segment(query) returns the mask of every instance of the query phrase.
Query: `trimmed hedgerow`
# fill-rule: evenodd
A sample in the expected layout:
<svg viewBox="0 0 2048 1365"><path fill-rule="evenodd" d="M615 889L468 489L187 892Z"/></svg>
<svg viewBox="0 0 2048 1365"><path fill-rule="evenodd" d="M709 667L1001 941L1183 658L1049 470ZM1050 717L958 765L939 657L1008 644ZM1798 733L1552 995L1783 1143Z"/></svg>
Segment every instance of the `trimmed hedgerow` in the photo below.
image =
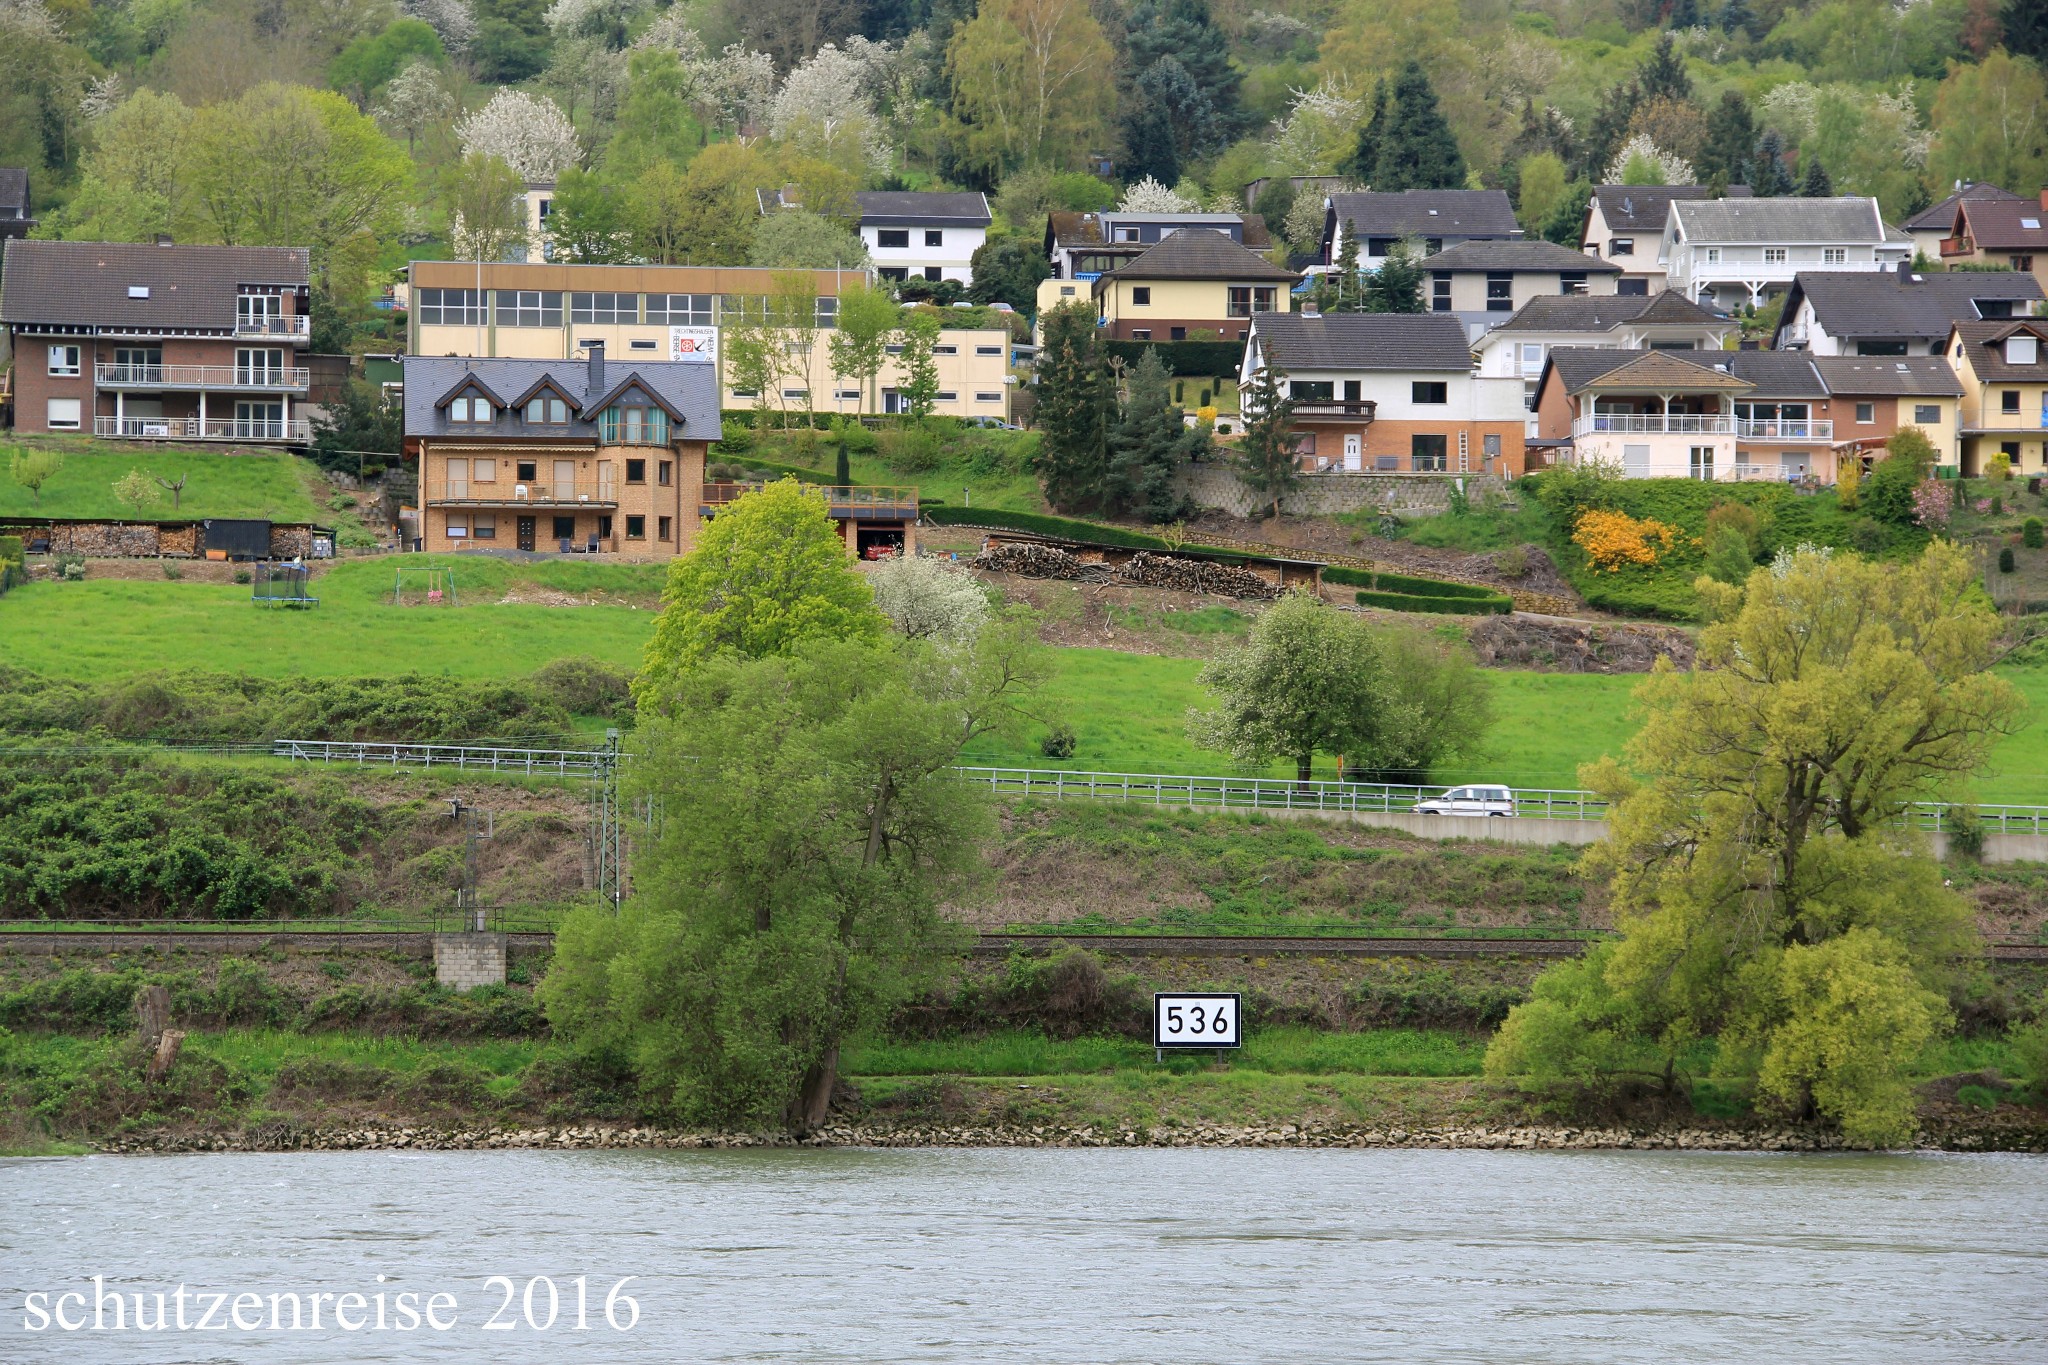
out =
<svg viewBox="0 0 2048 1365"><path fill-rule="evenodd" d="M1359 605L1405 612L1478 615L1489 614L1506 614L1512 611L1512 600L1504 595L1497 594L1481 599L1458 597L1427 596L1362 590L1353 594Z"/></svg>

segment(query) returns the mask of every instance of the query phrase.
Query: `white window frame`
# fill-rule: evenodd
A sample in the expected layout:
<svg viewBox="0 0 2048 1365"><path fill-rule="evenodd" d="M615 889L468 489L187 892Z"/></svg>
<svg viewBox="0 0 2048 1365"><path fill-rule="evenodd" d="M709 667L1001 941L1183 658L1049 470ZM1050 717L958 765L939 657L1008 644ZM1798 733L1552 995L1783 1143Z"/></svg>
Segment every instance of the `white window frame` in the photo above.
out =
<svg viewBox="0 0 2048 1365"><path fill-rule="evenodd" d="M1762 259L1765 264L1784 264L1788 262L1788 249L1784 247L1777 247L1767 246L1762 249Z"/></svg>
<svg viewBox="0 0 2048 1365"><path fill-rule="evenodd" d="M77 345L51 344L48 349L48 374L55 377L78 377L82 375L82 348Z"/></svg>
<svg viewBox="0 0 2048 1365"><path fill-rule="evenodd" d="M1823 248L1822 259L1824 264L1846 264L1846 249L1838 247Z"/></svg>
<svg viewBox="0 0 2048 1365"><path fill-rule="evenodd" d="M81 430L83 413L81 400L77 398L66 398L52 397L47 400L46 425L53 430ZM68 407L69 413L68 419L59 416L60 411Z"/></svg>

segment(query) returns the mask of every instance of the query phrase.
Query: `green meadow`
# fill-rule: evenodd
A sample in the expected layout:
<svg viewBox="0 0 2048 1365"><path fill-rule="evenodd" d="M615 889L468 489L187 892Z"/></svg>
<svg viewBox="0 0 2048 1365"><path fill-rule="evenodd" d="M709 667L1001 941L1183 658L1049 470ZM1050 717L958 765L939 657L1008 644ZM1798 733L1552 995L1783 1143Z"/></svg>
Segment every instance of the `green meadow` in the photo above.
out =
<svg viewBox="0 0 2048 1365"><path fill-rule="evenodd" d="M0 515L38 517L256 518L283 521L332 521L333 511L316 506L308 483L315 466L287 453L237 454L149 448L97 450L85 443L39 443L39 447L63 450L64 466L41 488L39 498L8 476L9 463L18 446L0 445ZM185 485L174 510L172 493L161 490L161 502L139 511L115 498L112 486L134 469Z"/></svg>

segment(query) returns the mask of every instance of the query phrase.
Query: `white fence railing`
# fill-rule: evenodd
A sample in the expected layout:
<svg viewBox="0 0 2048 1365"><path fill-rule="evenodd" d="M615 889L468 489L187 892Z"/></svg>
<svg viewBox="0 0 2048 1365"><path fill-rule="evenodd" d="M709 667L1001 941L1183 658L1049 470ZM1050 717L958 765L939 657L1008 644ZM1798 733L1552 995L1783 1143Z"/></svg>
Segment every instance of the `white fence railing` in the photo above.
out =
<svg viewBox="0 0 2048 1365"><path fill-rule="evenodd" d="M537 776L597 777L614 764L615 756L609 750L551 749L480 745L281 740L270 746L271 755L298 761L396 767L453 768L458 770Z"/></svg>
<svg viewBox="0 0 2048 1365"><path fill-rule="evenodd" d="M310 423L304 419L277 420L232 418L179 418L95 415L94 432L96 436L117 438L306 443L310 441Z"/></svg>
<svg viewBox="0 0 2048 1365"><path fill-rule="evenodd" d="M1734 428L1733 417L1710 415L1609 414L1601 413L1581 418L1573 423L1573 434L1577 436L1608 433L1625 434L1729 434Z"/></svg>
<svg viewBox="0 0 2048 1365"><path fill-rule="evenodd" d="M97 385L104 388L185 388L288 390L309 388L310 367L176 364L131 364L113 363L95 365Z"/></svg>
<svg viewBox="0 0 2048 1365"><path fill-rule="evenodd" d="M237 337L310 337L310 316L305 314L290 316L272 316L238 317L234 329Z"/></svg>
<svg viewBox="0 0 2048 1365"><path fill-rule="evenodd" d="M1762 442L1813 443L1831 443L1833 439L1833 420L1773 419L1737 419L1735 429L1738 437L1746 440Z"/></svg>

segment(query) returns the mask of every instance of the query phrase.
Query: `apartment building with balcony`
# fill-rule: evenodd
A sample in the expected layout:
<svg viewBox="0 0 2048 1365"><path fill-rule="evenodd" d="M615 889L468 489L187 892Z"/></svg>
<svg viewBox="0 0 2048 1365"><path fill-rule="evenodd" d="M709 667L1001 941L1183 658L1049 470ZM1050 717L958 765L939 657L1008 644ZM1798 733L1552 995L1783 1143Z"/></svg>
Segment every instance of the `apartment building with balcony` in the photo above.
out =
<svg viewBox="0 0 2048 1365"><path fill-rule="evenodd" d="M150 244L7 240L0 317L9 334L14 358L15 426L23 432L87 432L104 438L305 445L311 438L305 410L311 380L305 356L310 339L308 250L302 248L175 245L166 238Z"/></svg>
<svg viewBox="0 0 2048 1365"><path fill-rule="evenodd" d="M1962 471L1967 475L1981 475L1995 454L2006 454L2013 472L2048 473L2048 320L1957 323L1947 345L1947 359L1961 387L1959 433Z"/></svg>
<svg viewBox="0 0 2048 1365"><path fill-rule="evenodd" d="M1726 312L1742 306L1757 307L1789 289L1800 272L1865 272L1892 269L1912 258L1912 240L1884 223L1875 198L1846 196L1823 198L1673 200L1658 249L1658 262L1667 273L1668 287L1695 301Z"/></svg>
<svg viewBox="0 0 2048 1365"><path fill-rule="evenodd" d="M1819 411L1831 417L1833 448L1837 462L1852 455L1873 462L1894 433L1907 426L1919 429L1936 448L1938 465L1957 469L1961 462L1960 412L1963 387L1944 356L1900 356L1892 357L1816 356L1812 362L1828 391L1828 400ZM1835 476L1817 463L1815 473L1825 481Z"/></svg>
<svg viewBox="0 0 2048 1365"><path fill-rule="evenodd" d="M1546 460L1557 463L1598 463L1619 468L1626 477L1674 477L1712 480L1738 477L1736 401L1747 398L1755 386L1716 363L1704 363L1670 351L1559 348L1550 352L1538 383L1537 444Z"/></svg>
<svg viewBox="0 0 2048 1365"><path fill-rule="evenodd" d="M1796 352L1759 351L1728 352L1714 360L1751 387L1733 398L1735 465L1721 477L1791 482L1834 481L1833 445L1835 428L1829 391L1811 356Z"/></svg>
<svg viewBox="0 0 2048 1365"><path fill-rule="evenodd" d="M1062 303L1090 301L1094 281L1140 256L1177 231L1196 228L1218 233L1253 251L1263 253L1274 245L1262 215L1221 212L1135 213L1107 210L1099 212L1057 211L1048 214L1043 244L1052 272L1039 286L1036 303L1039 318Z"/></svg>
<svg viewBox="0 0 2048 1365"><path fill-rule="evenodd" d="M1524 428L1519 379L1475 376L1463 326L1453 317L1431 314L1318 314L1281 312L1256 316L1238 381L1244 394L1262 368L1273 369L1293 403L1292 419L1299 462L1306 471L1321 473L1420 473L1521 475L1524 464Z"/></svg>
<svg viewBox="0 0 2048 1365"><path fill-rule="evenodd" d="M933 282L951 279L963 285L972 284L971 256L984 242L993 217L985 195L973 192L864 191L854 195L861 211L859 233L880 278L894 280L918 279Z"/></svg>
<svg viewBox="0 0 2048 1365"><path fill-rule="evenodd" d="M1532 300L1543 297L1614 295L1621 268L1546 240L1524 239L1471 241L1452 246L1419 262L1426 275L1426 307L1434 313L1454 315L1466 325L1469 339L1476 341Z"/></svg>
<svg viewBox="0 0 2048 1365"><path fill-rule="evenodd" d="M719 338L729 325L766 317L780 271L759 268L418 261L409 266L408 350L415 355L575 359L601 343L614 363L705 358L718 368L721 402L728 408L753 408L762 396L732 384ZM845 413L899 411L902 370L893 348L871 393L833 375L828 348L842 292L866 280L863 270L813 270L815 329L807 355L797 355L765 401L770 410ZM943 328L935 348L940 387L934 411L947 416L1009 418L1014 385L1009 334L996 328Z"/></svg>
<svg viewBox="0 0 2048 1365"><path fill-rule="evenodd" d="M1966 264L1998 266L2029 275L2048 287L2048 187L2043 187L2035 197L1959 197L1948 232L1938 242L1939 261L1946 266Z"/></svg>
<svg viewBox="0 0 2048 1365"><path fill-rule="evenodd" d="M1200 334L1231 341L1247 339L1256 314L1290 311L1293 287L1303 276L1276 264L1221 232L1200 228L1181 228L1164 237L1158 244L1095 279L1090 288L1104 335L1114 339L1158 342L1200 339Z"/></svg>
<svg viewBox="0 0 2048 1365"><path fill-rule="evenodd" d="M1537 436L1535 412L1538 383L1550 351L1561 348L1638 350L1719 351L1735 325L1732 320L1708 312L1680 295L1668 291L1650 295L1579 295L1535 297L1474 343L1478 374L1492 378L1518 378L1523 384L1529 436Z"/></svg>
<svg viewBox="0 0 2048 1365"><path fill-rule="evenodd" d="M1787 295L1772 345L1774 349L1806 351L1817 356L1941 356L1954 324L2032 316L2045 295L2034 276L2008 271L1949 271L1918 273L1904 262L1894 270L1878 272L1797 274Z"/></svg>
<svg viewBox="0 0 2048 1365"><path fill-rule="evenodd" d="M1670 206L1676 200L1703 200L1712 197L1708 186L1653 186L1602 185L1595 188L1588 203L1579 246L1584 254L1610 262L1622 271L1616 281L1616 292L1626 295L1648 295L1665 291L1668 280L1657 254L1668 218ZM1747 198L1751 194L1748 186L1729 186L1727 198Z"/></svg>

